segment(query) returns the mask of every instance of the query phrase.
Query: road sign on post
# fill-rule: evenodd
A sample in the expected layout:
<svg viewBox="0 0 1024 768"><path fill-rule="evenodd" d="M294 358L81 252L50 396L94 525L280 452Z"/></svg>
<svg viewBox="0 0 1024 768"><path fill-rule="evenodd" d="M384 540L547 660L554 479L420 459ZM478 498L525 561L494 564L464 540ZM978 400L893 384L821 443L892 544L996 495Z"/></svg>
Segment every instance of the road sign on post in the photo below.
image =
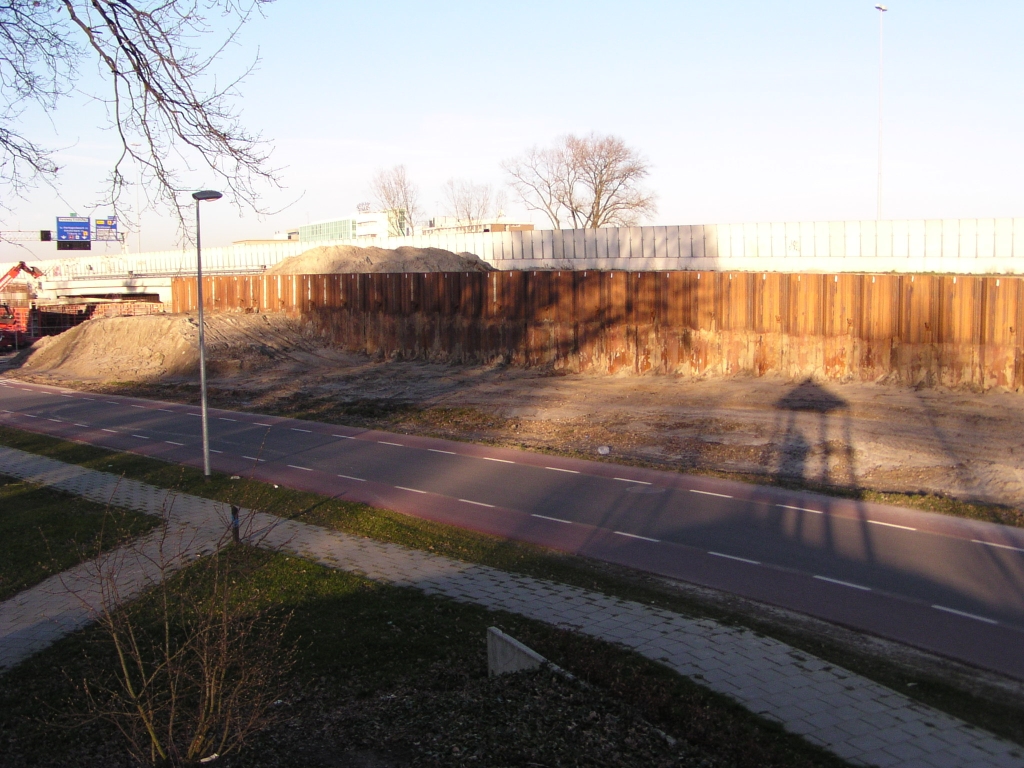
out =
<svg viewBox="0 0 1024 768"><path fill-rule="evenodd" d="M57 239L57 251L72 250L91 250L91 236L90 217L57 217L56 223Z"/></svg>
<svg viewBox="0 0 1024 768"><path fill-rule="evenodd" d="M96 241L119 241L117 229L117 221L116 217L109 217L105 219L96 219L94 232Z"/></svg>
<svg viewBox="0 0 1024 768"><path fill-rule="evenodd" d="M57 238L58 242L91 241L91 235L90 218L86 217L57 217L56 222Z"/></svg>

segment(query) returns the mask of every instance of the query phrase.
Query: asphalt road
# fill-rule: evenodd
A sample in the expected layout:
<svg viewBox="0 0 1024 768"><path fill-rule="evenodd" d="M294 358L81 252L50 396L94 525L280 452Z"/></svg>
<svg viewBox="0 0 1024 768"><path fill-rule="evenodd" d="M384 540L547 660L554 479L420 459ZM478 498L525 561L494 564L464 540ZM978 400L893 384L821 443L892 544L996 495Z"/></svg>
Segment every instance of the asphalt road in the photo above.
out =
<svg viewBox="0 0 1024 768"><path fill-rule="evenodd" d="M210 412L212 463L217 470L371 504L438 521L560 549L753 598L903 642L1024 680L1024 530L904 509L712 479L428 438L406 436L216 409ZM132 398L94 395L0 379L0 424L201 467L199 408Z"/></svg>

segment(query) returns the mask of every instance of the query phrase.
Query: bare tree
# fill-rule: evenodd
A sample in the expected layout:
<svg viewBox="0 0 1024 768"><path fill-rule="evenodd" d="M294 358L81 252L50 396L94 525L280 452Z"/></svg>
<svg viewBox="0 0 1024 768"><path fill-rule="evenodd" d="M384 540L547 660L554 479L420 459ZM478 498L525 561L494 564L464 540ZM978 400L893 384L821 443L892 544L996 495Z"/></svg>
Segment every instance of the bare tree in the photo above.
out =
<svg viewBox="0 0 1024 768"><path fill-rule="evenodd" d="M405 165L397 165L389 169L381 169L377 171L370 183L370 194L381 210L388 214L389 228L389 236L402 236L406 234L406 229L412 229L419 215L418 198L418 188L408 177Z"/></svg>
<svg viewBox="0 0 1024 768"><path fill-rule="evenodd" d="M442 190L447 215L454 217L461 225L480 221L491 217L498 219L504 214L505 199L503 191L495 192L490 184L477 184L468 180L451 178L443 185Z"/></svg>
<svg viewBox="0 0 1024 768"><path fill-rule="evenodd" d="M88 94L106 103L110 125L121 146L111 169L105 200L123 217L119 200L138 167L149 201L168 207L187 222L184 207L190 200L178 201L184 182L181 175L202 168L239 203L258 210L259 191L265 182L276 183L276 174L269 166L269 152L262 139L243 128L231 104L242 76L225 84L215 81L214 65L242 27L267 0L16 0L0 5L0 184L18 194L37 180L53 181L59 170L52 150L21 133L17 124L32 104L46 111L57 110L62 98L78 87L80 67L93 60L110 88L106 94ZM226 29L210 55L207 40L216 28Z"/></svg>
<svg viewBox="0 0 1024 768"><path fill-rule="evenodd" d="M521 156L505 161L502 165L509 177L509 183L529 209L545 212L555 228L561 228L563 221L575 228L597 228L605 226L631 226L656 212L656 196L641 185L649 173L649 165L643 157L618 137L592 133L583 137L568 135L557 140L553 147L543 149L534 147Z"/></svg>

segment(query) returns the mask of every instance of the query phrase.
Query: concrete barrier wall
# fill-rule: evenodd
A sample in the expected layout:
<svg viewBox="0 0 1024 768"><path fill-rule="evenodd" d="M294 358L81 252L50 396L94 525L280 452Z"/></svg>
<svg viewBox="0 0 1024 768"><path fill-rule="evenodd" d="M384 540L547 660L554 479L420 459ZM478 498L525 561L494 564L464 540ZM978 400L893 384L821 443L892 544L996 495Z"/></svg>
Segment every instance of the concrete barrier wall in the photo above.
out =
<svg viewBox="0 0 1024 768"><path fill-rule="evenodd" d="M210 310L284 312L300 318L332 345L373 355L467 363L502 361L517 365L614 374L673 373L694 376L779 375L837 380L877 380L1019 390L1024 383L1021 329L1024 325L1024 277L839 274L784 274L761 272L653 272L547 271L523 272L210 277L203 280L206 305ZM196 307L196 279L176 278L173 284L173 311L189 311Z"/></svg>
<svg viewBox="0 0 1024 768"><path fill-rule="evenodd" d="M786 222L690 225L572 230L540 230L521 232L423 235L370 241L358 240L317 243L286 241L203 249L204 269L211 273L256 273L316 245L358 245L432 247L475 254L500 269L748 271L807 273L861 273L1024 274L1024 218L892 221ZM56 260L48 270L47 280L64 284L77 280L186 275L195 271L193 249L132 255L95 257L88 255Z"/></svg>

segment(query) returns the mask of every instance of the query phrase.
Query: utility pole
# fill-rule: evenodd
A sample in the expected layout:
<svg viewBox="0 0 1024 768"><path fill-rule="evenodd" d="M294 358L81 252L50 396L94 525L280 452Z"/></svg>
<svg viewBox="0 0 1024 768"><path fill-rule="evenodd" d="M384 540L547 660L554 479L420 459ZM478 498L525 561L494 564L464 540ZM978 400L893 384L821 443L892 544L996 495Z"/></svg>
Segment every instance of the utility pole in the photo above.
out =
<svg viewBox="0 0 1024 768"><path fill-rule="evenodd" d="M883 173L882 169L883 155L883 23L884 13L888 10L886 6L879 4L874 7L879 11L879 36L878 99L878 137L877 178L876 209L876 220L882 220L882 183Z"/></svg>

